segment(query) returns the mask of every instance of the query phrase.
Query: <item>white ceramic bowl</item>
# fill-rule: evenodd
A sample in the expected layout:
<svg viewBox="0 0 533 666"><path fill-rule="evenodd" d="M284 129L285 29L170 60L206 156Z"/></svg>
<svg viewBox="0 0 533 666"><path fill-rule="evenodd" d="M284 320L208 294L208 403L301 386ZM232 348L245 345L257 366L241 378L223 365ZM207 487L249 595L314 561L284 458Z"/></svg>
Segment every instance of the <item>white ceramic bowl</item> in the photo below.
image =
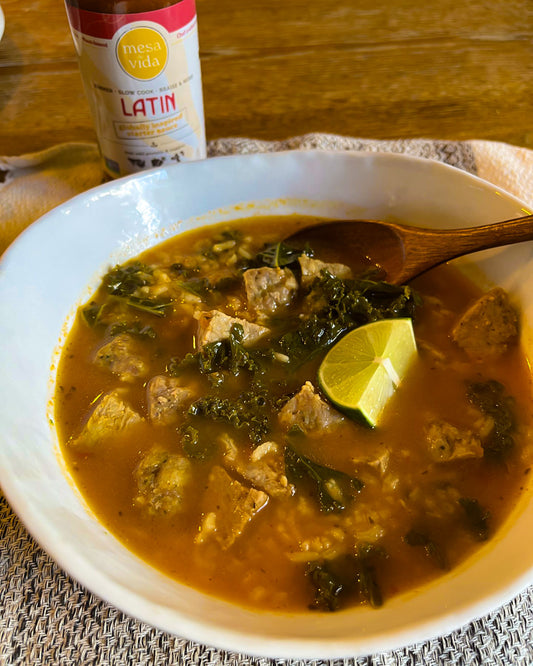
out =
<svg viewBox="0 0 533 666"><path fill-rule="evenodd" d="M65 470L53 424L53 389L58 357L77 306L88 298L105 270L171 235L199 225L253 215L294 212L343 217L398 218L419 225L449 227L472 226L522 215L524 205L480 179L439 163L389 154L293 152L217 158L148 172L98 187L50 212L24 232L4 256L0 265L0 421L2 429L0 448L0 483L11 505L43 548L70 574L97 595L135 617L183 637L240 652L278 657L334 657L363 655L397 647L446 633L507 601L533 581L533 551L523 545L530 542L533 508L529 490L504 528L479 554L432 586L391 600L381 610L349 610L333 614L280 615L255 613L212 598L166 578L131 554L95 520ZM502 284L523 306L523 345L532 357L533 287L533 243L476 254L476 274L483 282Z"/></svg>

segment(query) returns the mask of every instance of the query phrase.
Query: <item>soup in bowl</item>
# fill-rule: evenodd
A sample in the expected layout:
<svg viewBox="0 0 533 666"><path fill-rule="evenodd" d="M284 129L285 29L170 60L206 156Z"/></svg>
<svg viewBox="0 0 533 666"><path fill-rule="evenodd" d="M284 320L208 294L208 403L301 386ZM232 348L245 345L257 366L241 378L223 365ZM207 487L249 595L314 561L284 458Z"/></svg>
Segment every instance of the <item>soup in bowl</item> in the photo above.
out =
<svg viewBox="0 0 533 666"><path fill-rule="evenodd" d="M13 316L17 331L5 367L15 397L26 395L24 415L12 407L5 411L8 435L3 451L6 494L31 531L61 564L93 591L137 617L178 634L231 649L276 656L340 656L381 650L447 631L506 600L530 581L531 562L516 548L530 519L531 395L529 365L528 245L488 252L433 271L404 286L385 285L370 269L362 275L312 246L299 251L282 242L294 229L323 218L371 217L446 227L474 225L520 215L522 204L472 177L439 164L394 156L309 153L221 159L154 172L107 185L56 210L33 227L6 253L2 308L24 295L32 303L31 314ZM31 362L44 376L43 356L52 379L29 390L23 366ZM41 281L21 283L19 267L27 256L35 257ZM500 581L488 574L506 562ZM46 260L35 252L49 239Z"/></svg>

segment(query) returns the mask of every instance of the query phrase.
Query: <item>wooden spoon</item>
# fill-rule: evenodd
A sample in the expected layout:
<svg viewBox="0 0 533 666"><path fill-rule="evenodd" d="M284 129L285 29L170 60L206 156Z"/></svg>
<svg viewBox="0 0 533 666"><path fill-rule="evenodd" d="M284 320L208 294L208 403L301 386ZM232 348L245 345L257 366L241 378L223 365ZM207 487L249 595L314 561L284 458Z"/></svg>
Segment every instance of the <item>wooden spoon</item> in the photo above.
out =
<svg viewBox="0 0 533 666"><path fill-rule="evenodd" d="M355 220L331 221L304 228L288 237L285 242L293 247L302 248L307 244L320 253L321 260L341 262L350 266L356 275L378 268L378 278L394 284L405 283L429 269L454 258L485 249L512 244L533 239L533 214L524 217L478 227L454 229L449 230L422 228L374 220Z"/></svg>

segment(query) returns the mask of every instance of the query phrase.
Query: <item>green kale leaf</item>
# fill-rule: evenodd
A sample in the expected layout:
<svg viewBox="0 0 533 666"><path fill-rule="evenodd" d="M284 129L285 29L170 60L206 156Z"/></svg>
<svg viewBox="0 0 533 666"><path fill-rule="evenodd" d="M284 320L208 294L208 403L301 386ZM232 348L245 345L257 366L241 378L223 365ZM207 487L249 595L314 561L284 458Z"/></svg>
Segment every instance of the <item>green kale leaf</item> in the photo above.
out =
<svg viewBox="0 0 533 666"><path fill-rule="evenodd" d="M158 317L162 317L166 316L168 310L171 305L171 299L158 299L142 298L134 296L130 296L125 299L127 304L133 308Z"/></svg>
<svg viewBox="0 0 533 666"><path fill-rule="evenodd" d="M88 306L84 307L81 311L82 316L84 321L89 327L93 328L101 323L103 313L106 307L106 303L101 303L91 302Z"/></svg>
<svg viewBox="0 0 533 666"><path fill-rule="evenodd" d="M341 608L351 599L370 605L376 609L383 604L383 597L378 578L378 571L382 562L387 556L382 548L373 544L361 543L356 548L354 554L339 556L332 560L308 562L305 571L306 576L310 579L314 593L313 600L309 606L311 610L328 611L335 611Z"/></svg>
<svg viewBox="0 0 533 666"><path fill-rule="evenodd" d="M170 265L170 269L178 275L185 280L198 277L200 270L198 266L187 266L180 262L176 262Z"/></svg>
<svg viewBox="0 0 533 666"><path fill-rule="evenodd" d="M446 556L442 548L424 531L413 528L403 537L404 542L410 546L415 547L422 547L427 556L442 570L447 570L449 567Z"/></svg>
<svg viewBox="0 0 533 666"><path fill-rule="evenodd" d="M493 380L483 382L473 382L468 386L467 395L469 401L494 421L494 426L487 441L483 443L485 457L498 462L504 461L514 448L514 439L512 434L516 428L516 420L514 412L514 399L506 393L505 388L500 382Z"/></svg>
<svg viewBox="0 0 533 666"><path fill-rule="evenodd" d="M156 333L152 327L148 325L146 325L139 321L135 321L130 323L126 322L117 322L111 325L109 331L110 335L113 337L122 333L127 333L134 336L143 338L156 339Z"/></svg>
<svg viewBox="0 0 533 666"><path fill-rule="evenodd" d="M340 603L340 598L344 590L344 586L337 576L331 569L326 562L321 563L317 562L308 562L305 573L309 578L312 584L314 591L314 598L312 602L309 606L310 610L331 611L338 610Z"/></svg>
<svg viewBox="0 0 533 666"><path fill-rule="evenodd" d="M253 385L260 383L259 379L267 370L273 359L273 353L271 349L248 349L243 346L244 332L242 324L234 324L230 331L229 338L204 345L201 350L193 354L188 354L181 360L173 357L166 368L171 375L178 376L185 369L196 366L200 373L207 375L214 373L228 372L236 377L244 370L249 371L254 377Z"/></svg>
<svg viewBox="0 0 533 666"><path fill-rule="evenodd" d="M198 460L204 460L210 457L214 451L214 446L212 440L206 441L200 437L199 431L190 424L185 424L177 430L181 436L183 449L186 455L190 458Z"/></svg>
<svg viewBox="0 0 533 666"><path fill-rule="evenodd" d="M223 422L237 429L246 429L252 443L257 444L261 443L266 435L270 430L270 424L271 406L265 392L245 391L237 399L223 398L213 395L208 395L201 398L192 403L188 412L191 416L201 416L216 421Z"/></svg>
<svg viewBox="0 0 533 666"><path fill-rule="evenodd" d="M298 262L298 257L304 254L311 254L310 249L302 250L293 248L283 242L279 242L274 244L266 246L262 251L257 254L256 259L259 265L275 268L281 268L289 266Z"/></svg>
<svg viewBox="0 0 533 666"><path fill-rule="evenodd" d="M178 281L177 284L180 288L187 292L198 296L205 301L209 295L212 289L212 286L207 278L194 277L189 279Z"/></svg>
<svg viewBox="0 0 533 666"><path fill-rule="evenodd" d="M282 336L278 343L281 351L287 355L292 363L300 365L312 359L316 354L326 350L343 335L351 330L367 323L387 318L409 317L413 318L420 299L410 286L397 286L382 282L374 282L370 280L344 280L330 274L327 270L323 270L314 283L312 289L317 301L324 304L317 312L312 312L293 330Z"/></svg>
<svg viewBox="0 0 533 666"><path fill-rule="evenodd" d="M381 548L372 544L361 544L357 549L355 558L357 569L357 580L360 596L375 609L383 605L383 598L377 575L377 568L379 560L387 557L385 551Z"/></svg>
<svg viewBox="0 0 533 666"><path fill-rule="evenodd" d="M291 446L287 445L285 449L285 459L286 473L290 482L296 485L301 481L311 482L316 492L321 511L326 513L343 511L348 504L363 488L363 482L344 473L313 462L308 458L295 452Z"/></svg>
<svg viewBox="0 0 533 666"><path fill-rule="evenodd" d="M125 299L126 303L135 309L160 317L164 317L171 304L171 299L160 299L150 298L143 295L139 296L137 292L142 287L153 284L152 268L138 261L135 261L128 264L119 265L108 272L103 281L109 294Z"/></svg>
<svg viewBox="0 0 533 666"><path fill-rule="evenodd" d="M459 499L459 505L463 508L467 526L469 530L477 540L484 541L488 539L490 531L489 525L490 513L482 507L476 499L468 498L463 497Z"/></svg>
<svg viewBox="0 0 533 666"><path fill-rule="evenodd" d="M113 295L124 297L134 294L140 288L152 284L153 280L152 273L152 269L148 266L138 261L135 261L127 264L115 266L104 278L104 283L108 292Z"/></svg>

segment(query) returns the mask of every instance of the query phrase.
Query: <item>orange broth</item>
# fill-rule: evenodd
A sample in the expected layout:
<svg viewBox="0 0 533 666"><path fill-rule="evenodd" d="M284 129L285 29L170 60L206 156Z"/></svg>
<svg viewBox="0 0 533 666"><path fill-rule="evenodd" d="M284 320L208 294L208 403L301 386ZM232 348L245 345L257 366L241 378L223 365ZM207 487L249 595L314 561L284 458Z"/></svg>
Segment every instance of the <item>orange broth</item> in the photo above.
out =
<svg viewBox="0 0 533 666"><path fill-rule="evenodd" d="M152 425L147 410L146 385L151 376L168 374L169 360L197 352L195 310L210 308L202 303L175 298L165 318L118 305L116 311L153 329L155 337L141 341L149 372L127 383L94 363L94 353L110 335L108 325L88 326L80 311L63 350L57 379L56 420L65 460L78 488L98 519L129 549L151 565L187 585L244 606L273 611L304 611L313 605L314 589L308 572L311 563L349 569L354 555L370 545L380 555L370 563L383 601L444 575L486 543L468 528L457 498L474 498L487 517L489 539L493 537L515 505L527 479L530 465L531 380L527 362L518 344L512 347L501 358L476 364L451 341L449 332L457 318L481 291L454 268L444 266L417 279L412 286L423 298L414 318L414 329L420 351L416 362L388 405L383 422L373 429L347 418L333 431L298 439L297 451L316 463L357 478L364 485L343 510L322 512L313 487L293 479L294 493L283 497L270 497L228 549L210 537L198 543L199 528L206 513L205 495L212 466L221 466L247 488L252 485L227 466L221 436L229 435L243 456L249 456L258 442L251 442L246 430L196 417L195 425L212 445L203 459L189 458L190 476L179 511L148 512L136 499L139 492L136 471L144 455L154 446L186 458L180 426L187 420L188 404L172 425ZM513 399L516 419L515 446L504 463L479 458L436 463L429 457L424 433L429 416L451 421L457 428L471 428L476 416L465 395L468 381L498 380ZM98 396L119 387L132 407L144 420L87 448L70 445L83 428ZM185 233L145 252L139 259L145 264L167 266L213 246L213 240L228 224ZM243 220L231 224L247 238L245 256L285 236L307 220L293 217ZM282 367L271 371L279 394L294 395L308 379L316 386L316 372L323 353L284 376ZM236 284L229 302L224 294L216 308L245 317L250 316L242 285ZM274 441L282 452L288 436L273 412L264 441ZM250 387L250 376L246 371L226 382L226 395L236 396ZM355 583L342 605L367 604L368 600ZM271 328L280 330L298 315L290 308ZM96 303L117 302L102 286L91 300ZM387 454L385 469L360 461L378 456L384 450ZM193 381L206 393L215 391L205 376ZM408 544L406 534L423 533L423 544ZM439 350L437 357L426 351L428 345Z"/></svg>

